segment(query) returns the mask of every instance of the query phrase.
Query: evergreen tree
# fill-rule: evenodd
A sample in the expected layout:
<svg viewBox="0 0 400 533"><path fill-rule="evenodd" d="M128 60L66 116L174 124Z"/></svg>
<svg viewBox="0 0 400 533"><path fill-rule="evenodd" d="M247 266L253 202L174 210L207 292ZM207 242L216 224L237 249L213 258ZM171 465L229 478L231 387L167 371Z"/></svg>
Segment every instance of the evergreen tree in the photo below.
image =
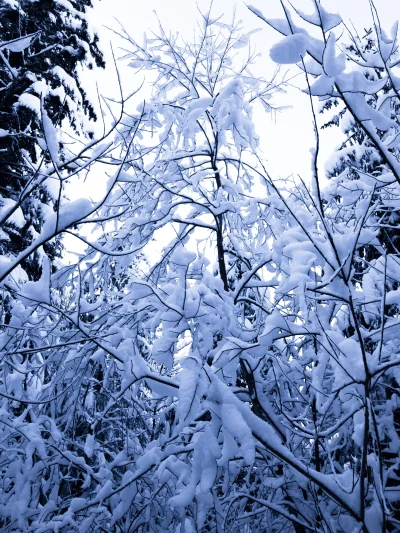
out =
<svg viewBox="0 0 400 533"><path fill-rule="evenodd" d="M357 281L371 303L358 313L360 321L365 329L383 328L385 323L398 317L398 303L386 297L386 292L398 289L400 285L398 277L393 271L398 262L399 240L398 185L379 143L388 148L388 153L399 159L398 141L393 126L399 122L400 98L396 79L392 71L397 43L395 25L390 39L382 29L374 7L374 25L362 34L350 34L351 42L346 48L347 56L365 79L366 84L376 83L374 89L366 94L365 99L371 108L382 114L387 121L386 128L381 122L376 131L376 141L367 132L360 121L355 118L351 108L336 97L325 99L320 113L335 109L334 114L321 128L340 126L344 139L327 167L330 183L327 189L328 196L335 197L339 205L344 203L344 189L351 190L353 195L362 190L365 182L374 185L373 199L377 207L374 218L376 242L368 242L357 250L354 266ZM390 472L386 485L392 490L398 490L400 473L391 441L396 437L400 437L400 408L396 405L391 414L392 418L391 437L383 436L381 446L381 461ZM399 389L394 376L384 377L384 387L374 396L374 402L378 407L391 401L392 391ZM392 503L393 517L397 522L400 518L400 504ZM379 340L369 341L374 349L381 350ZM346 335L351 336L354 332L349 328Z"/></svg>
<svg viewBox="0 0 400 533"><path fill-rule="evenodd" d="M55 135L49 124L60 125L66 119L75 131L82 133L89 131L85 124L86 116L95 120L94 110L79 80L78 67L84 64L87 68L104 67L102 54L98 47L98 36L91 31L87 17L87 9L92 6L90 0L63 1L45 0L34 2L30 0L12 1L0 0L0 100L0 116L1 120L0 141L0 254L16 256L28 247L36 233L40 231L49 206L57 209L61 184L54 181L46 170L46 163L58 158L62 161L63 139L54 139ZM38 279L41 269L37 254L33 254L22 264L30 279ZM53 243L45 246L50 259L60 253L60 241L56 239Z"/></svg>

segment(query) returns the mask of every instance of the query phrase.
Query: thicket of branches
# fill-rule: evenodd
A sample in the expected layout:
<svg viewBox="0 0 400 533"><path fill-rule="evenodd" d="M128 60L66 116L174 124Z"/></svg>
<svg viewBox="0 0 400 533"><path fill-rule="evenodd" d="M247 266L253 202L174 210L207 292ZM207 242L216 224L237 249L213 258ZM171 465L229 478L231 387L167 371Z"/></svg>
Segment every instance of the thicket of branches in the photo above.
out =
<svg viewBox="0 0 400 533"><path fill-rule="evenodd" d="M282 37L269 53L278 64L292 64L302 71L315 133L311 175L284 180L271 176L260 155L252 115L273 109L273 94L284 89L285 79L266 80L252 76L251 34L206 12L199 21L196 39L188 43L162 29L143 44L121 30L128 61L135 72L150 71L154 91L132 112L120 86L111 104L104 100L101 111L113 113L110 130L85 145L78 138L62 145L63 122L49 119L42 97L41 114L36 115L43 161L21 177L38 187L54 177L62 185L104 168L111 169L105 194L97 203L85 198L71 203L60 195L47 211L45 220L18 254L6 249L0 263L2 294L0 409L0 529L6 532L256 532L374 533L400 530L400 467L399 340L400 272L398 235L400 170L400 84L397 24L388 37L381 27L375 6L371 4L371 29L360 35L348 30L339 16L327 13L317 0L312 0L309 15L283 3L283 20L272 20L252 6L251 11ZM328 181L320 158L321 128L339 126L340 143L327 167ZM75 260L54 258L52 247L65 233L88 246ZM3 203L4 220L24 204L27 189ZM24 269L36 253L38 276L28 276ZM28 50L36 37L26 36L20 54Z"/></svg>

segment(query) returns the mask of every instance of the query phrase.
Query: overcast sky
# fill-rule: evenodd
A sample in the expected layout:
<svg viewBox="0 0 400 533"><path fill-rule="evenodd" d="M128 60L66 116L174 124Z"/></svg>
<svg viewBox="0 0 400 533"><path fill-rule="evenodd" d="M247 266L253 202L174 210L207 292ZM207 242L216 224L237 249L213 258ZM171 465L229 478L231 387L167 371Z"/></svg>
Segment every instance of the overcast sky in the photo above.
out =
<svg viewBox="0 0 400 533"><path fill-rule="evenodd" d="M116 84L110 54L110 40L118 55L119 40L105 27L118 28L117 18L134 38L140 42L145 31L149 34L158 27L157 16L166 30L178 31L187 39L191 38L200 10L206 11L210 4L210 0L94 0L94 9L92 13L92 21L101 37L102 47L108 60L108 67L106 73L99 73L96 77L103 93L109 95L115 94ZM256 126L262 140L263 157L267 160L271 173L277 177L300 173L307 180L310 166L310 157L309 150L313 142L313 133L308 99L293 89L278 101L285 105L293 105L292 109L279 113L274 121L272 116L266 115L257 119ZM267 79L272 76L276 65L269 59L269 48L280 39L280 35L263 23L248 10L245 1L213 0L213 15L223 14L226 22L230 22L234 8L238 18L242 20L245 31L261 28L260 32L254 34L252 41L260 55L254 68L255 73ZM323 0L322 4L329 12L340 13L346 24L353 25L360 31L371 25L371 14L368 0ZM375 4L378 9L383 27L389 30L395 20L400 18L400 0L376 0ZM248 0L248 3L260 9L267 18L282 18L282 9L279 0ZM132 89L140 83L133 69L122 68L124 84L127 91ZM326 149L322 151L322 160L326 158L332 151L336 133L332 131L325 135ZM306 12L312 12L312 0L291 0L294 5Z"/></svg>
<svg viewBox="0 0 400 533"><path fill-rule="evenodd" d="M117 56L121 55L118 49L120 41L107 27L118 29L117 19L137 41L142 42L144 31L150 37L151 31L158 28L157 16L165 29L180 33L187 39L191 39L200 11L206 11L210 4L210 0L93 0L94 8L91 12L91 22L99 34L107 65L106 71L90 72L84 76L89 91L93 91L97 81L101 94L118 97L118 87L111 55L111 42ZM299 174L308 183L311 177L311 160L310 149L313 145L314 137L308 97L293 88L276 103L293 107L280 112L274 119L271 115L260 113L254 116L256 129L261 138L262 158L267 161L268 170L274 178L284 178L292 174ZM213 14L217 16L223 13L225 22L230 22L235 8L237 19L241 19L245 32L258 28L262 30L252 36L252 42L260 56L253 68L254 73L267 79L273 76L276 66L269 57L269 48L282 37L266 25L247 9L245 1L213 0ZM371 14L368 0L323 0L322 4L329 12L340 13L346 24L353 25L360 31L371 26ZM67 192L68 199L74 200L83 196L95 199L105 190L106 178L98 167L96 173L90 173L86 182L78 187L72 186ZM389 31L395 20L400 19L400 0L376 0L375 4L378 9L383 27ZM323 133L319 162L320 169L324 169L324 162L340 142L337 129L330 128ZM248 0L248 3L260 9L267 18L282 18L281 0ZM120 67L126 94L140 85L143 76L121 63ZM311 12L312 0L292 0L292 4L305 12ZM70 248L79 251L75 238ZM293 73L298 71L293 66ZM67 238L65 244L69 247Z"/></svg>

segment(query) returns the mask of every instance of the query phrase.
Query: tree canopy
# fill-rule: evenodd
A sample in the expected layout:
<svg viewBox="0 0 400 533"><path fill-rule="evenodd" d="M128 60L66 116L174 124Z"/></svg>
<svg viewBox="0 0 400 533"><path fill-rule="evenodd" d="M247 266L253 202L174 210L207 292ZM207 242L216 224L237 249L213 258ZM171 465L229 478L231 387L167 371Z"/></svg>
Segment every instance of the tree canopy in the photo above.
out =
<svg viewBox="0 0 400 533"><path fill-rule="evenodd" d="M250 35L239 23L228 24L209 10L200 16L195 37L189 42L162 27L144 43L120 29L125 61L135 74L146 72L152 78L152 94L136 91L125 98L120 83L111 99L100 100L104 132L89 139L77 135L83 110L92 110L72 64L75 93L52 69L40 70L49 92L38 92L36 79L16 96L37 98L38 112L29 107L29 147L41 154L43 164L18 143L14 163L29 160L36 168L18 198L10 196L25 216L24 201L55 178L59 193L40 224L18 251L5 246L0 264L3 313L0 335L0 530L7 532L208 532L379 533L400 531L400 464L399 343L400 271L398 239L400 169L399 138L400 85L397 23L387 36L371 2L371 27L362 34L349 31L339 15L327 12L319 1L312 0L308 14L282 1L282 19L271 19L252 5L249 10L279 36L269 53L274 62L300 71L315 133L309 175L274 177L259 149L261 133L255 131L254 114L272 110L275 93L287 87L285 75L267 81L252 74L254 55ZM50 30L56 32L61 19L79 32L41 40L41 27L27 26L22 37L15 37L11 15L2 52L4 85L13 84L12 70L25 77L24 57L59 48L79 60L103 62L95 40L84 20L86 3L56 2ZM95 201L85 197L70 203L64 194L66 182L78 183L94 171L108 174L106 192ZM338 127L338 144L325 168L321 159L322 129ZM56 259L52 247L66 236L86 249ZM9 122L4 142L22 142L21 130ZM36 276L23 271L34 253L40 261ZM23 107L12 102L13 121ZM18 8L11 2L3 2L9 13ZM17 170L3 166L13 176Z"/></svg>

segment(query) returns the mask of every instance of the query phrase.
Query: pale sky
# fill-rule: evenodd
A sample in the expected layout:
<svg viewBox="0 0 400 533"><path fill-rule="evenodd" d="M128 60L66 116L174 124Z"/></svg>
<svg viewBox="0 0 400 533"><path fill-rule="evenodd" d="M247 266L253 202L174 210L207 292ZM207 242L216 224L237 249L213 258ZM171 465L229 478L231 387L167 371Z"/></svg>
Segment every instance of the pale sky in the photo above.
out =
<svg viewBox="0 0 400 533"><path fill-rule="evenodd" d="M145 30L148 35L158 27L157 15L166 30L177 31L189 40L192 36L199 10L206 11L210 4L210 0L95 0L92 21L101 38L101 42L108 64L106 71L95 74L101 92L109 96L117 90L116 80L110 53L110 40L118 57L118 38L104 27L118 28L117 18L134 38L141 43ZM291 90L288 94L281 96L278 103L294 107L278 114L275 120L267 114L257 119L256 128L262 139L263 158L268 161L268 167L273 176L282 177L300 173L307 182L310 166L310 150L314 139L308 98L303 95L297 90ZM226 22L230 22L234 8L238 18L242 20L245 31L261 28L259 32L253 35L252 42L261 56L254 67L254 73L267 79L272 76L276 66L269 57L269 48L282 37L248 10L243 0L213 0L213 12L215 16L223 14ZM371 25L371 14L368 0L323 0L322 5L331 13L340 13L347 25L353 23L360 32ZM400 0L376 0L375 4L379 12L383 27L389 31L394 21L400 18ZM266 18L282 18L282 9L279 0L248 0L248 3L260 9ZM337 133L331 128L324 136L325 146L321 155L321 167L332 151L336 142ZM137 86L140 82L133 69L121 66L124 85L127 92ZM292 4L306 12L312 12L312 0L292 0ZM293 72L298 72L294 65Z"/></svg>
<svg viewBox="0 0 400 533"><path fill-rule="evenodd" d="M198 10L207 11L211 0L93 0L94 8L91 13L91 22L98 33L107 63L106 71L89 72L84 78L85 85L98 83L100 92L107 96L118 96L118 87L111 54L111 42L117 57L122 54L118 51L120 43L117 37L105 27L118 28L117 18L136 41L142 42L144 31L150 38L151 30L157 31L158 26L157 15L167 31L178 32L187 39L191 38L199 14ZM254 117L257 132L261 139L262 158L266 161L267 168L273 178L284 178L292 174L300 174L307 183L311 177L311 161L310 148L315 144L308 97L293 88L286 95L282 95L277 103L293 107L278 113L275 119L270 115L261 113ZM236 18L241 20L245 32L258 28L262 30L252 36L252 42L260 56L253 68L254 73L267 79L271 77L277 65L269 58L269 48L283 37L269 27L248 10L243 0L213 0L213 16L224 14L224 22L230 22L236 7ZM329 12L340 13L345 23L351 26L351 21L360 33L371 25L371 14L368 0L323 0L322 4ZM67 193L70 201L86 195L94 199L104 191L106 179L99 169L94 173L90 173L87 182L78 187L72 186ZM395 20L400 19L400 0L376 0L375 4L378 10L383 27L389 32ZM328 128L322 136L322 146L318 165L323 170L325 161L340 142L340 136L336 128ZM281 0L248 0L248 3L260 9L266 18L282 18ZM143 75L121 64L120 69L126 93L130 92L141 83ZM312 0L292 0L292 4L305 12L312 12ZM293 74L299 71L293 66ZM72 250L78 245L75 241Z"/></svg>

